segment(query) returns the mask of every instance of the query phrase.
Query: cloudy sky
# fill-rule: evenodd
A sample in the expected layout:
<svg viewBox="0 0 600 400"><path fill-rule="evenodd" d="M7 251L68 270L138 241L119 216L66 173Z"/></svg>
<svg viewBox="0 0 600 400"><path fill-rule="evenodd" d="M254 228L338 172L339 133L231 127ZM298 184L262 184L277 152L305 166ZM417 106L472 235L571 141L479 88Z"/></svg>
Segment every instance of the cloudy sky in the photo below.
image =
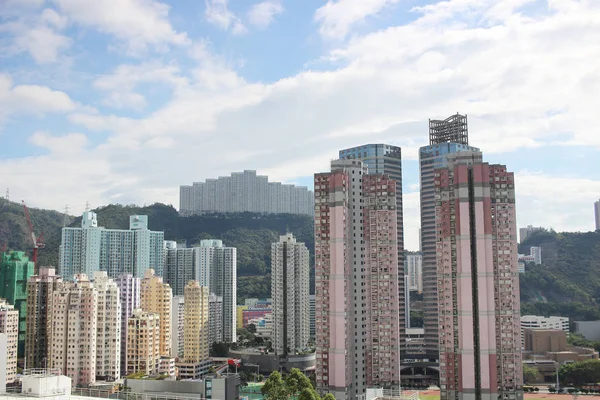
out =
<svg viewBox="0 0 600 400"><path fill-rule="evenodd" d="M600 195L600 0L222 0L168 1L147 0L0 0L0 194L10 187L12 200L24 199L34 206L81 212L88 200L93 208L109 203L178 203L178 185L252 168L274 180L311 186L312 173L325 170L340 148L379 141L403 147L406 235L408 249L418 248L418 147L427 144L427 119L444 118L457 112L469 114L470 144L481 147L488 162L507 164L517 175L518 225L540 225L561 230L593 230L593 203Z"/></svg>

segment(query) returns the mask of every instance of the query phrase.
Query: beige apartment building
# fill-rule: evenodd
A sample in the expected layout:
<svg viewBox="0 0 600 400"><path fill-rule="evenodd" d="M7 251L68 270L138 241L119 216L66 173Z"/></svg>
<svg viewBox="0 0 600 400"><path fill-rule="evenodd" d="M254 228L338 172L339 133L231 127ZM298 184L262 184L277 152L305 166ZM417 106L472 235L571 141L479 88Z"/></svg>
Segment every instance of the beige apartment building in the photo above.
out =
<svg viewBox="0 0 600 400"><path fill-rule="evenodd" d="M163 279L155 274L154 269L148 269L145 273L141 283L141 307L145 312L158 314L160 317L160 330L159 351L161 356L171 356L171 343L172 327L171 329L172 289L168 284L163 283Z"/></svg>
<svg viewBox="0 0 600 400"><path fill-rule="evenodd" d="M88 386L96 381L96 355L98 308L98 293L85 274L79 274L74 277L76 281L63 284L52 294L52 300L49 304L49 313L48 368L59 368L63 374L71 378L73 386Z"/></svg>
<svg viewBox="0 0 600 400"><path fill-rule="evenodd" d="M184 362L189 363L194 363L209 358L209 329L208 325L209 317L209 292L208 287L201 286L197 281L191 281L185 286L184 293Z"/></svg>
<svg viewBox="0 0 600 400"><path fill-rule="evenodd" d="M0 333L6 335L6 383L10 383L14 382L16 378L17 366L18 330L19 320L19 312L4 299L0 299Z"/></svg>
<svg viewBox="0 0 600 400"><path fill-rule="evenodd" d="M96 375L105 378L112 378L116 379L120 378L121 374L120 368L121 346L121 309L120 292L116 282L109 278L106 271L98 271L94 273L94 286L98 294L98 309L96 351Z"/></svg>
<svg viewBox="0 0 600 400"><path fill-rule="evenodd" d="M161 359L160 352L160 314L143 311L142 309L136 309L128 321L127 327L128 331L127 336L127 374L142 372L148 375L152 375L158 373Z"/></svg>

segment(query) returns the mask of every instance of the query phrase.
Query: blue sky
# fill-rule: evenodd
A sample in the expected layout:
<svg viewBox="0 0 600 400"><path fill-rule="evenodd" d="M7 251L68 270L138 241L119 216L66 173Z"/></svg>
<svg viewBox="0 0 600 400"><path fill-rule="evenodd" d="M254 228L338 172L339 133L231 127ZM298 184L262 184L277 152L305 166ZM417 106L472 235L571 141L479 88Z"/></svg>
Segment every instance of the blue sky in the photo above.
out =
<svg viewBox="0 0 600 400"><path fill-rule="evenodd" d="M600 2L580 0L328 0L215 0L191 1L127 0L3 0L0 15L0 191L10 188L13 199L24 199L34 206L81 212L88 200L93 207L113 202L147 204L158 201L178 205L178 185L252 168L274 180L312 186L312 173L326 170L339 149L367 143L385 142L403 147L406 248L418 247L418 147L427 144L427 121L460 112L469 115L470 144L482 148L486 161L505 164L516 174L518 222L567 230L593 230L593 201L600 199L600 135L596 128L600 79Z"/></svg>

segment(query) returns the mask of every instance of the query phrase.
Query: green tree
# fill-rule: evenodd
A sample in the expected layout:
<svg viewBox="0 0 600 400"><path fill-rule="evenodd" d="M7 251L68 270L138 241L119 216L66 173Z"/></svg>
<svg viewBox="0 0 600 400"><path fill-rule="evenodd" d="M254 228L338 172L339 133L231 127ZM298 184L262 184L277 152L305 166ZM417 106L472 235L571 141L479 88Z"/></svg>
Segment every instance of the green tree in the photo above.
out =
<svg viewBox="0 0 600 400"><path fill-rule="evenodd" d="M596 359L592 360L588 360L562 365L559 370L559 376L562 382L578 386L590 383L600 382L600 360Z"/></svg>
<svg viewBox="0 0 600 400"><path fill-rule="evenodd" d="M227 357L228 355L228 351L229 347L228 343L219 342L215 342L211 345L210 352L210 356L213 357Z"/></svg>
<svg viewBox="0 0 600 400"><path fill-rule="evenodd" d="M306 388L301 391L301 392L298 398L298 400L321 400L319 395L318 395L314 389L310 388Z"/></svg>
<svg viewBox="0 0 600 400"><path fill-rule="evenodd" d="M539 378L540 374L537 368L528 366L529 365L523 365L523 378L525 383L532 383L536 382Z"/></svg>
<svg viewBox="0 0 600 400"><path fill-rule="evenodd" d="M308 377L301 372L298 368L292 368L289 374L285 378L285 384L290 395L296 396L300 394L305 388L314 389Z"/></svg>
<svg viewBox="0 0 600 400"><path fill-rule="evenodd" d="M330 393L326 393L328 394L325 394L325 396L323 396L322 400L336 400L334 395Z"/></svg>
<svg viewBox="0 0 600 400"><path fill-rule="evenodd" d="M265 396L266 400L287 400L288 396L288 392L285 384L280 373L277 371L273 371L270 375L261 389L261 393Z"/></svg>

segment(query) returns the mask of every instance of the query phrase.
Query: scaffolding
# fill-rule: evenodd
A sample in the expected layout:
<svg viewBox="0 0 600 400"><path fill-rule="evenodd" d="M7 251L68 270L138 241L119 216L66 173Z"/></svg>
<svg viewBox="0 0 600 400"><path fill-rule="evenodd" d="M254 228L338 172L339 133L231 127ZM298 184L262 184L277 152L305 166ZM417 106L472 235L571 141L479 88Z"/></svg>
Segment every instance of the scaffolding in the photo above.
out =
<svg viewBox="0 0 600 400"><path fill-rule="evenodd" d="M461 115L457 113L443 120L429 120L429 131L430 145L446 143L455 143L468 145L468 134L467 115Z"/></svg>

